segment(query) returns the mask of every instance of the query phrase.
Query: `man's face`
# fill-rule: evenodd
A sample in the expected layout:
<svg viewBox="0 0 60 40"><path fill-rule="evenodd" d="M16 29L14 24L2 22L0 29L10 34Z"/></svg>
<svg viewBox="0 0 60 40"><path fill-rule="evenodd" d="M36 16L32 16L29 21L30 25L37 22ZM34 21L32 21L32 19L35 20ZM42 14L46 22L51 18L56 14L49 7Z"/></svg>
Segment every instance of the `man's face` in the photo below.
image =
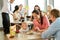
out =
<svg viewBox="0 0 60 40"><path fill-rule="evenodd" d="M16 0L10 0L10 3L12 3Z"/></svg>
<svg viewBox="0 0 60 40"><path fill-rule="evenodd" d="M50 20L52 20L52 23L55 19L55 17L54 16L50 14Z"/></svg>
<svg viewBox="0 0 60 40"><path fill-rule="evenodd" d="M19 10L22 10L22 7L24 6L19 6Z"/></svg>

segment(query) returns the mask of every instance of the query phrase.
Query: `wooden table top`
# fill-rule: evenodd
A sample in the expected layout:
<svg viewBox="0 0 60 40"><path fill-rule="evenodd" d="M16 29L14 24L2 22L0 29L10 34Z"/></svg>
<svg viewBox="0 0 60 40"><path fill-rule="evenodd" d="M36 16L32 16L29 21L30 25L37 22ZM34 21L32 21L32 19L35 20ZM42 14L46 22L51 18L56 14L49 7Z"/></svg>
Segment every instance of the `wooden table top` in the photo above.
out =
<svg viewBox="0 0 60 40"><path fill-rule="evenodd" d="M10 34L7 35L8 40L42 40L41 36L40 38L41 34L39 33L29 34L23 33L20 33L16 34L14 38L9 38Z"/></svg>

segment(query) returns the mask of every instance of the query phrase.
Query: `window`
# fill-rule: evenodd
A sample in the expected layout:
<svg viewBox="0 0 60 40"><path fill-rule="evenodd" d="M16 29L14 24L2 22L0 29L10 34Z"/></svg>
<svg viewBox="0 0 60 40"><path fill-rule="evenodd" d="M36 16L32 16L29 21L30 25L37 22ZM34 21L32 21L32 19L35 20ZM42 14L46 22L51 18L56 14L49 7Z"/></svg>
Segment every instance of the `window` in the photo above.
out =
<svg viewBox="0 0 60 40"><path fill-rule="evenodd" d="M60 6L59 3L60 5L60 0L54 0L54 8L59 9L60 11Z"/></svg>
<svg viewBox="0 0 60 40"><path fill-rule="evenodd" d="M43 0L28 0L29 12L28 11L29 15L28 13L29 16L32 15L32 11L33 11L35 5L39 5L41 10L44 10L45 5L45 1Z"/></svg>
<svg viewBox="0 0 60 40"><path fill-rule="evenodd" d="M12 10L14 10L14 8L17 4L18 5L22 4L24 8L25 6L25 0L15 0L12 6Z"/></svg>

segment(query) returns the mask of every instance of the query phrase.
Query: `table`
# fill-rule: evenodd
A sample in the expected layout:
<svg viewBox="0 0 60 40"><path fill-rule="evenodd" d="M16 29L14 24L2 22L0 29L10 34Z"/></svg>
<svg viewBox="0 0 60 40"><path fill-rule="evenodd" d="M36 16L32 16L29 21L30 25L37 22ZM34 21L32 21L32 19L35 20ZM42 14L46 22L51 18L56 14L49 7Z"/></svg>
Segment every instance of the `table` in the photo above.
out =
<svg viewBox="0 0 60 40"><path fill-rule="evenodd" d="M8 40L43 40L41 37L41 33L39 34L28 35L24 33L19 33L17 34L16 34L14 38L9 38L9 35L7 36ZM28 24L34 24L31 22L27 21ZM13 23L16 24L22 23L20 22L18 23ZM45 40L45 39L44 38L44 40ZM50 40L51 40L51 39L50 38Z"/></svg>
<svg viewBox="0 0 60 40"><path fill-rule="evenodd" d="M41 33L37 32L33 32L33 34L31 35L24 33L17 33L14 38L9 38L10 34L7 35L8 40L55 40L55 38L51 37L53 38L45 39L41 38Z"/></svg>
<svg viewBox="0 0 60 40"><path fill-rule="evenodd" d="M39 34L35 33L31 35L29 35L25 33L19 33L17 34L16 34L14 38L9 38L9 34L7 37L8 37L8 40L42 40L42 38L40 36L42 35L38 33Z"/></svg>

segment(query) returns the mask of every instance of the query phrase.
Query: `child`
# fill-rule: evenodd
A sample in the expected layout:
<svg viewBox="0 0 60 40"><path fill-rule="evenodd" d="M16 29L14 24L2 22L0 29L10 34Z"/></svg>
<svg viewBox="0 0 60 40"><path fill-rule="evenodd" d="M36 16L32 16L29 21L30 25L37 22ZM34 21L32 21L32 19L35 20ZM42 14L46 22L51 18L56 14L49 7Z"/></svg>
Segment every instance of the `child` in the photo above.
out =
<svg viewBox="0 0 60 40"><path fill-rule="evenodd" d="M18 31L22 32L26 32L30 30L29 29L28 26L26 22L22 22L21 29Z"/></svg>

